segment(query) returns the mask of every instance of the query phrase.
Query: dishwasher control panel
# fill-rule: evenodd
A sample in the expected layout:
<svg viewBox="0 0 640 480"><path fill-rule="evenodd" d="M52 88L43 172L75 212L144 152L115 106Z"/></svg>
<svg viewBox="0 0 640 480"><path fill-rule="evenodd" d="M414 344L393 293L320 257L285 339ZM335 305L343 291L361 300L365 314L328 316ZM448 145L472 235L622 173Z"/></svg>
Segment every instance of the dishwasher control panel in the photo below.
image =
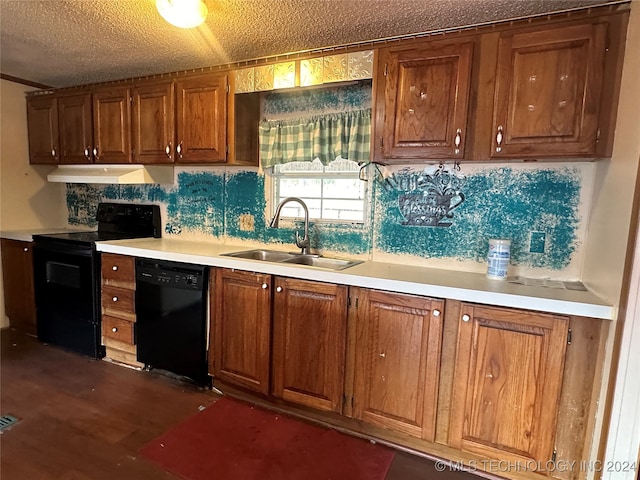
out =
<svg viewBox="0 0 640 480"><path fill-rule="evenodd" d="M165 264L161 262L148 261L138 262L136 268L136 277L138 281L175 288L194 290L201 290L203 287L203 278L206 267L202 267L186 264L184 266L173 263Z"/></svg>

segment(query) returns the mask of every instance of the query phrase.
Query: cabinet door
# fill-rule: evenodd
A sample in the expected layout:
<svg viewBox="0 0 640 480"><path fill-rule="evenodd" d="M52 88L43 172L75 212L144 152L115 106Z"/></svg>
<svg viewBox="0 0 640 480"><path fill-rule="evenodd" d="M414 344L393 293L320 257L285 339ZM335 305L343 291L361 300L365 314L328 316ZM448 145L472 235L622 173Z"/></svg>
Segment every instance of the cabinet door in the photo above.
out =
<svg viewBox="0 0 640 480"><path fill-rule="evenodd" d="M347 304L347 287L343 286L277 277L275 281L273 324L273 395L285 400L327 411L341 412L343 399L346 338Z"/></svg>
<svg viewBox="0 0 640 480"><path fill-rule="evenodd" d="M172 163L174 159L174 85L171 81L163 83L145 84L135 86L132 91L133 103L132 111L133 137L133 154L135 163L149 164Z"/></svg>
<svg viewBox="0 0 640 480"><path fill-rule="evenodd" d="M524 463L533 460L545 462L552 458L568 328L568 319L552 315L516 310L485 307L463 304L459 323L449 439L451 446L490 458Z"/></svg>
<svg viewBox="0 0 640 480"><path fill-rule="evenodd" d="M502 35L499 42L493 125L492 157L581 156L594 156L596 147L605 45L606 24L589 24L527 33Z"/></svg>
<svg viewBox="0 0 640 480"><path fill-rule="evenodd" d="M382 77L378 82L375 129L376 148L374 155L376 159L388 163L388 159L432 159L463 158L466 135L467 114L473 42L430 42L424 45L411 48L394 47L381 50L378 71Z"/></svg>
<svg viewBox="0 0 640 480"><path fill-rule="evenodd" d="M211 343L214 347L210 366L212 375L222 380L264 394L269 394L270 349L271 341L271 276L262 274L224 269L217 269L215 273L215 287L213 306L213 322L211 332Z"/></svg>
<svg viewBox="0 0 640 480"><path fill-rule="evenodd" d="M87 93L73 96L63 96L58 98L58 118L60 145L60 164L72 164L93 163L93 157L91 152L93 148L93 132L92 109L91 95Z"/></svg>
<svg viewBox="0 0 640 480"><path fill-rule="evenodd" d="M227 76L216 74L176 81L176 102L177 128L176 163L208 163L225 162L226 158L227 84Z"/></svg>
<svg viewBox="0 0 640 480"><path fill-rule="evenodd" d="M356 360L354 388L354 416L365 421L434 442L441 342L444 301L408 295L362 289L358 297L357 318Z"/></svg>
<svg viewBox="0 0 640 480"><path fill-rule="evenodd" d="M36 334L36 319L33 272L32 242L26 242L7 239L1 239L1 246L5 312L12 326L23 330L31 334Z"/></svg>
<svg viewBox="0 0 640 480"><path fill-rule="evenodd" d="M130 110L130 87L111 87L97 90L93 95L93 112L94 146L92 151L95 163L131 163L131 133Z"/></svg>
<svg viewBox="0 0 640 480"><path fill-rule="evenodd" d="M58 119L57 98L52 95L43 95L41 96L27 97L27 112L30 164L57 164L59 152L58 145Z"/></svg>

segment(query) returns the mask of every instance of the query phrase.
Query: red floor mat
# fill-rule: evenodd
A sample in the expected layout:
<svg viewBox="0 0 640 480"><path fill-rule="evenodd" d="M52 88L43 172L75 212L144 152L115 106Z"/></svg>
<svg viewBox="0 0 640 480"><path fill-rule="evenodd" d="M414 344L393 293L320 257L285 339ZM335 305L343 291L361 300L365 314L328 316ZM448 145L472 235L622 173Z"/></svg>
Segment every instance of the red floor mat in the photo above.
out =
<svg viewBox="0 0 640 480"><path fill-rule="evenodd" d="M390 466L394 452L389 448L327 429L226 398L225 397L144 446L140 451L143 456L186 480L210 480L214 479L235 480L383 480Z"/></svg>

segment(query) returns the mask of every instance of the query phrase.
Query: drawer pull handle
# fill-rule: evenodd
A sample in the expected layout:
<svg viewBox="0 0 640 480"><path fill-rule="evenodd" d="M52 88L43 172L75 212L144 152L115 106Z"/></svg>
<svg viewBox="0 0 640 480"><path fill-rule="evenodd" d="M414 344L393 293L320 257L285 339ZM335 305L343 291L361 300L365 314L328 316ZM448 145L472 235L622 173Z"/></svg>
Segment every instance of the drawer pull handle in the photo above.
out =
<svg viewBox="0 0 640 480"><path fill-rule="evenodd" d="M116 296L115 295L112 299L113 302L117 302L118 301L118 297Z"/></svg>
<svg viewBox="0 0 640 480"><path fill-rule="evenodd" d="M113 267L112 265L112 270L115 271L117 271L118 270L118 266L114 265Z"/></svg>
<svg viewBox="0 0 640 480"><path fill-rule="evenodd" d="M439 317L441 313L440 310L436 309L433 312L433 316L435 317Z"/></svg>
<svg viewBox="0 0 640 480"><path fill-rule="evenodd" d="M470 320L470 316L468 314L464 314L462 317L462 319L464 322L468 322Z"/></svg>
<svg viewBox="0 0 640 480"><path fill-rule="evenodd" d="M113 333L116 333L118 331L117 327L113 327L112 330Z"/></svg>
<svg viewBox="0 0 640 480"><path fill-rule="evenodd" d="M268 284L267 283L263 283L261 286L262 289L266 289L268 288Z"/></svg>

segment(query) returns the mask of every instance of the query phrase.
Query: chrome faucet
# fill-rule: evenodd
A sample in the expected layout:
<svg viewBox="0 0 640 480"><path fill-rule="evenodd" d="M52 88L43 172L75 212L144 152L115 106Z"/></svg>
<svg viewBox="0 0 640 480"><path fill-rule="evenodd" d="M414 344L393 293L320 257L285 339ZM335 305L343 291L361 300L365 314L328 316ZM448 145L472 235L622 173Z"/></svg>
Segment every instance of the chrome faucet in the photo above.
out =
<svg viewBox="0 0 640 480"><path fill-rule="evenodd" d="M290 202L296 202L300 204L304 210L305 215L304 222L304 237L301 239L297 230L296 233L296 246L300 248L303 255L308 255L310 246L309 233L309 214L307 206L304 201L296 197L288 197L281 201L277 207L273 218L270 223L270 228L278 228L281 210L284 205Z"/></svg>

